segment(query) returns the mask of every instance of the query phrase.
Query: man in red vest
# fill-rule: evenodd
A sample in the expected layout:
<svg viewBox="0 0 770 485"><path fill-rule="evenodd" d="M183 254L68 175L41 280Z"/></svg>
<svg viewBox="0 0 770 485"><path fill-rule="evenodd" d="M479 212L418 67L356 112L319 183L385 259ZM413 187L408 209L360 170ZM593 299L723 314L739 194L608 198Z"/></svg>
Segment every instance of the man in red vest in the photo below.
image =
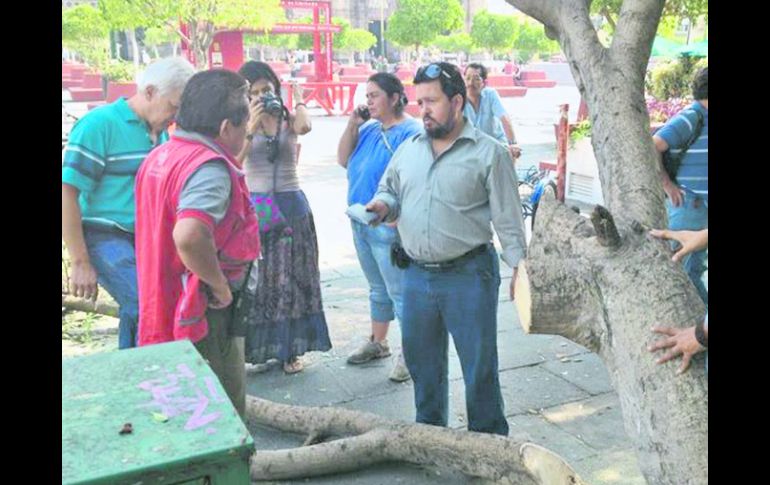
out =
<svg viewBox="0 0 770 485"><path fill-rule="evenodd" d="M233 299L243 287L248 267L259 254L258 220L250 204L244 178L233 157L244 145L248 118L247 81L233 71L211 70L195 74L184 89L176 121L177 129L169 141L151 152L138 172L136 182L136 244L139 294L139 346L183 339L191 340L215 372L240 415L245 412L245 370L243 333L233 325Z"/></svg>

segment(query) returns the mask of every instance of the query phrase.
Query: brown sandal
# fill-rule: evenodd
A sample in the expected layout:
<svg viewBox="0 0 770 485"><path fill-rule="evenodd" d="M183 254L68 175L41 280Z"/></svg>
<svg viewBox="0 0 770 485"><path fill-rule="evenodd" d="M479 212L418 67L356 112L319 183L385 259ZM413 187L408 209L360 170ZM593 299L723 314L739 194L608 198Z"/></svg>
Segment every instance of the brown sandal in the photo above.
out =
<svg viewBox="0 0 770 485"><path fill-rule="evenodd" d="M290 361L283 364L283 369L286 374L295 374L301 372L304 368L303 363L297 358L295 358Z"/></svg>

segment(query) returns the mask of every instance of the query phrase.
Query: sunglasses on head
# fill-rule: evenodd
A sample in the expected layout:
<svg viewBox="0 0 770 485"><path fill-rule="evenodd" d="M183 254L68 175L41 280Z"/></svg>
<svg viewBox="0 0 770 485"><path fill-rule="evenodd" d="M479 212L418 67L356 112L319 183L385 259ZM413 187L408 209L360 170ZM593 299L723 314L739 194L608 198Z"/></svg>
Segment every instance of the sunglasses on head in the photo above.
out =
<svg viewBox="0 0 770 485"><path fill-rule="evenodd" d="M428 80L433 80L438 79L442 73L446 78L451 80L451 75L444 70L440 65L434 63L427 66L421 67L417 72L415 78L417 81Z"/></svg>

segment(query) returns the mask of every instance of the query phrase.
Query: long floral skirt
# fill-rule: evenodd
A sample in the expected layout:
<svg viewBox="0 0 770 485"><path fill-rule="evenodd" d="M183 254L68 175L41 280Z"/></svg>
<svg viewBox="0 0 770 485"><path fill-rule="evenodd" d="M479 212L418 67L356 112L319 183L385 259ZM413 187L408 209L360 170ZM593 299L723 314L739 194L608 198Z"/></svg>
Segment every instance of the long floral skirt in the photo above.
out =
<svg viewBox="0 0 770 485"><path fill-rule="evenodd" d="M317 239L313 216L304 193L300 191L277 192L274 197L288 224L288 229L277 228L260 234L262 257L258 266L258 289L254 306L251 310L245 341L246 362L254 364L263 363L272 358L286 362L309 351L327 351L332 347L322 306ZM267 195L262 193L251 193L252 204L258 198Z"/></svg>

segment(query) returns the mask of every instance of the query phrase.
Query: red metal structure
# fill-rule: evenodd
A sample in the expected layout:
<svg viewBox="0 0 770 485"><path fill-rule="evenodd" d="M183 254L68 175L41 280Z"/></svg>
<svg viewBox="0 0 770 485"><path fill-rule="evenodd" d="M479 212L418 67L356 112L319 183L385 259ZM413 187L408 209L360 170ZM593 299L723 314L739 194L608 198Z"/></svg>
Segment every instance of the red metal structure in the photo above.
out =
<svg viewBox="0 0 770 485"><path fill-rule="evenodd" d="M314 77L311 81L301 84L304 90L303 97L304 102L314 101L330 115L339 114L347 115L351 113L354 105L353 101L357 84L348 82L333 82L332 57L333 33L340 32L342 27L331 23L331 0L283 0L280 5L286 9L305 9L313 11L313 24L277 23L267 34L313 34ZM215 36L208 54L208 63L211 68L222 68L237 71L244 62L243 51L243 33L265 34L263 30L241 29L237 30L219 32ZM181 49L193 63L195 58L187 45L183 40ZM286 89L288 103L291 107L294 103L291 89ZM181 25L182 32L186 34L186 25ZM288 88L288 84L283 83L284 87Z"/></svg>
<svg viewBox="0 0 770 485"><path fill-rule="evenodd" d="M332 39L333 33L341 31L341 26L331 24L331 2L327 0L283 0L280 5L286 9L300 9L313 10L313 23L309 24L289 23L278 23L266 33L271 34L297 34L308 33L313 35L313 49L315 69L315 82L332 81ZM263 30L245 29L219 32L215 35L208 55L208 63L211 68L220 67L236 71L243 63L243 33L250 33L265 34ZM193 55L186 42L182 41L182 51L186 53L191 62L194 62ZM181 27L182 33L187 33L187 26L182 23Z"/></svg>

